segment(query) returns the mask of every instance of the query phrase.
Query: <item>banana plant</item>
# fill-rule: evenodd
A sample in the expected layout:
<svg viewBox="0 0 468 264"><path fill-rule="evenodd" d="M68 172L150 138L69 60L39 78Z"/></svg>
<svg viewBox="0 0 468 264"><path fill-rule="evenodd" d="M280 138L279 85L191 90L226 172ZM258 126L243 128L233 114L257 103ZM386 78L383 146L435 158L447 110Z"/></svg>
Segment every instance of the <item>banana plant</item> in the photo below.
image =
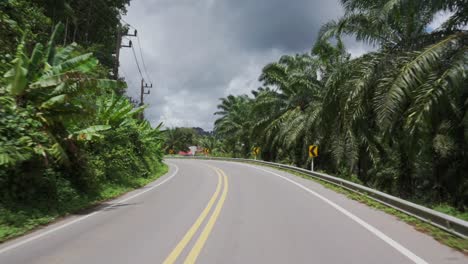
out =
<svg viewBox="0 0 468 264"><path fill-rule="evenodd" d="M116 89L124 87L124 83L112 80L93 78L91 73L95 70L98 65L98 61L93 57L91 53L79 54L77 44L72 44L62 48L57 48L56 44L56 40L63 28L63 24L58 24L49 42L46 47L39 43L35 46L30 57L27 56L24 37L18 47L15 58L13 62L14 67L4 75L8 82L6 90L10 95L17 98L18 103L23 103L34 104L37 108L46 112L62 111L67 109L57 109L72 102L75 98L85 94L83 91L96 89L105 90Z"/></svg>
<svg viewBox="0 0 468 264"><path fill-rule="evenodd" d="M122 96L118 96L114 93L112 93L110 98L104 96L99 98L97 102L97 107L98 109L96 114L97 122L104 125L109 125L113 127L125 126L130 124L136 121L135 118L143 112L146 106L142 106L135 108L129 100Z"/></svg>
<svg viewBox="0 0 468 264"><path fill-rule="evenodd" d="M95 110L95 94L104 93L125 87L125 83L106 79L95 78L92 73L98 66L98 62L91 53L81 54L76 43L63 47L58 47L56 43L63 28L63 24L58 24L46 46L37 43L29 57L25 45L26 34L19 45L10 70L5 73L6 86L0 88L1 93L15 100L17 107L34 107L36 119L42 123L44 130L54 143L46 152L60 162L67 163L67 157L64 142L74 139L81 140L90 140L101 137L100 132L111 128L106 124L94 125L84 129L79 129L75 132L68 132L65 123L77 117L90 116L89 113Z"/></svg>
<svg viewBox="0 0 468 264"><path fill-rule="evenodd" d="M107 125L94 125L96 126L91 126L85 129L80 130L73 133L68 137L71 138L76 137L77 140L85 141L90 141L96 138L102 138L105 136L99 132L105 131L111 129L111 126Z"/></svg>

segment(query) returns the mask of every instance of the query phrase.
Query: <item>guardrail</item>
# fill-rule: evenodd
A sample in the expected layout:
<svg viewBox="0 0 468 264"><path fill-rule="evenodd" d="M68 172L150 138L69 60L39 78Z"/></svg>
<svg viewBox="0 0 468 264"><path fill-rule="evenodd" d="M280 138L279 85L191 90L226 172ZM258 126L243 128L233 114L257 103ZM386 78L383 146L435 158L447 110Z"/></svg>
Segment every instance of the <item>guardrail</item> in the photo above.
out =
<svg viewBox="0 0 468 264"><path fill-rule="evenodd" d="M299 172L355 192L365 195L374 200L419 219L432 225L442 229L452 234L462 238L468 238L468 222L460 219L431 209L402 199L346 180L326 174L317 172L313 172L308 170L288 165L258 160L235 158L203 157L170 157L170 158L193 159L219 160L241 162L247 162L267 165L295 171Z"/></svg>

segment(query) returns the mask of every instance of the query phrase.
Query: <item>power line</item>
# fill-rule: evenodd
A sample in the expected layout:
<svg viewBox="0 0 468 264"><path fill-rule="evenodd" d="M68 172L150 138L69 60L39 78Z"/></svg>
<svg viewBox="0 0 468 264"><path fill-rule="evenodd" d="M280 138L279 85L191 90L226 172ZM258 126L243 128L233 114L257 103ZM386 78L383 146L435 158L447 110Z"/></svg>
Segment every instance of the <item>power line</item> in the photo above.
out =
<svg viewBox="0 0 468 264"><path fill-rule="evenodd" d="M122 73L124 77L128 87L126 88L130 88L131 91L135 91L136 87L137 87L131 78L128 77L131 75L128 75L124 68L121 68ZM138 105L138 101L135 99L134 100L135 95L132 96L132 93L130 92L131 93L127 93L129 100L136 106Z"/></svg>
<svg viewBox="0 0 468 264"><path fill-rule="evenodd" d="M140 42L141 43L139 36L137 34L138 46L140 51L140 55L142 62L142 66L143 64L144 71L147 77L151 84L152 83L154 82L152 80L148 73L145 61L144 59L142 50L141 46Z"/></svg>
<svg viewBox="0 0 468 264"><path fill-rule="evenodd" d="M150 82L151 83L153 83L152 79L148 73L147 67L145 62L141 46L141 40L138 34L137 36L138 46L140 54L140 56L142 63L144 72L146 76ZM120 18L120 20L130 27L136 30L136 28L127 22L122 18Z"/></svg>
<svg viewBox="0 0 468 264"><path fill-rule="evenodd" d="M144 79L139 63L137 57L133 44L131 47L135 62L136 62L137 68L140 75L141 79Z"/></svg>
<svg viewBox="0 0 468 264"><path fill-rule="evenodd" d="M141 78L140 95L140 101L139 105L142 106L144 105L144 95L149 95L151 91L151 90L147 88L152 88L153 86L151 79L148 73L141 46L141 41L137 33L137 29L129 24L125 20L121 19L121 21L122 21L132 28L136 30L134 35L130 35L126 34L129 36L136 36L137 38L141 61L143 65L144 71L148 80L150 80L151 84L145 83L145 82L137 56L134 46L135 45L131 45L131 41L129 46L132 48L132 53L139 73ZM144 119L144 113L142 112L140 116L141 119ZM147 91L144 90L148 89Z"/></svg>

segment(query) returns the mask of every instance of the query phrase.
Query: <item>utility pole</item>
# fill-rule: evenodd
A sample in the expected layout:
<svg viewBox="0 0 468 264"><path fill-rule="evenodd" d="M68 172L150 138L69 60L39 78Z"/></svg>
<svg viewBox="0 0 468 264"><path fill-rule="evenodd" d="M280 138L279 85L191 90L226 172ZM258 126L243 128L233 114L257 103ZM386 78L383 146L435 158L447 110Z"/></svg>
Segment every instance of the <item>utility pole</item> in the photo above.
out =
<svg viewBox="0 0 468 264"><path fill-rule="evenodd" d="M115 56L115 60L113 72L114 78L116 81L119 77L118 70L120 65L119 60L120 54L120 50L122 47L131 48L132 46L132 42L130 39L128 45L122 45L122 39L124 36L135 37L137 36L137 30L134 30L134 33L132 34L127 33L123 34L122 33L119 27L121 25L119 25L117 29L116 47Z"/></svg>
<svg viewBox="0 0 468 264"><path fill-rule="evenodd" d="M148 89L153 87L153 86L152 82L149 86L147 83L145 83L144 79L141 80L141 84L140 101L140 106L144 105L144 95L146 95L150 94L150 90L145 91L145 88L149 88Z"/></svg>
<svg viewBox="0 0 468 264"><path fill-rule="evenodd" d="M141 83L140 100L140 106L143 106L144 104L144 95L148 95L150 94L150 90L149 89L153 87L153 86L152 82L149 86L147 83L145 83L144 79L141 79ZM141 119L144 119L144 113L141 114ZM145 91L145 89L146 88L149 90Z"/></svg>

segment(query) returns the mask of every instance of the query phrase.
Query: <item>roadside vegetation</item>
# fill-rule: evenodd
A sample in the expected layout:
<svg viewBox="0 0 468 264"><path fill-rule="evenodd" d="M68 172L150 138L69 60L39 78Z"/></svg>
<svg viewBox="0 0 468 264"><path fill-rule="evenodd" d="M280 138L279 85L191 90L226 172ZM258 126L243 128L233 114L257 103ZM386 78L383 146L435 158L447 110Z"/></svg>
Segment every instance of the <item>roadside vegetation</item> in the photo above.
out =
<svg viewBox="0 0 468 264"><path fill-rule="evenodd" d="M164 150L166 155L177 155L180 151L185 152L189 152L189 146L197 146L204 149L209 149L209 156L226 157L232 157L233 153L227 146L226 141L217 136L212 133L201 130L198 128L177 127L173 128L170 128L165 131L165 135ZM202 152L198 154L201 155Z"/></svg>
<svg viewBox="0 0 468 264"><path fill-rule="evenodd" d="M8 0L0 3L0 113L0 242L25 232L39 225L47 223L59 217L93 205L143 185L163 174L167 169L162 163L164 139L160 127L152 128L147 121L140 119L144 106L136 107L124 96L126 85L122 80L111 80L110 68L113 64L112 53L115 47L115 33L118 28L123 29L120 23L120 14L125 12L126 1L115 1L107 8L93 6L94 1L53 1L26 1ZM107 12L106 25L89 16L91 9L99 9L99 13ZM85 4L90 4L88 11Z"/></svg>
<svg viewBox="0 0 468 264"><path fill-rule="evenodd" d="M261 147L261 159L307 167L311 165L306 148L310 145L319 145L319 155L314 161L316 169L363 184L406 199L464 218L468 207L468 88L467 84L468 54L468 6L461 1L452 0L438 1L417 0L413 1L395 1L341 0L345 13L343 17L324 24L310 53L282 56L278 61L265 65L259 79L263 85L249 95L231 95L221 99L214 134L223 142L225 150L236 157L250 157L253 147ZM377 50L352 59L342 40L342 36L350 36L375 46ZM429 26L434 17L441 13L449 14L449 18L436 29Z"/></svg>

